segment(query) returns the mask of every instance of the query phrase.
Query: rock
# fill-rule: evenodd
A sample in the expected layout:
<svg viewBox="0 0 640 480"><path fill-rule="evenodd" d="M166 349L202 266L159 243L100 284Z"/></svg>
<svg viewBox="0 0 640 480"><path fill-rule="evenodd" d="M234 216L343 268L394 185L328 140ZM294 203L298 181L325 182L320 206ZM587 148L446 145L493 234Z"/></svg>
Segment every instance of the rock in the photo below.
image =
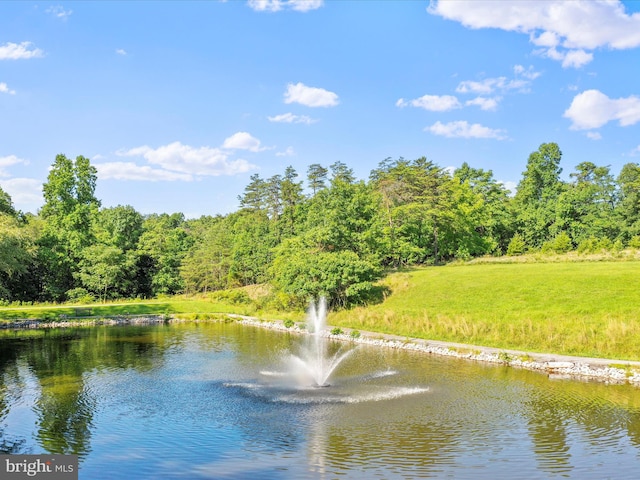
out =
<svg viewBox="0 0 640 480"><path fill-rule="evenodd" d="M546 362L546 366L547 368L552 370L563 369L570 369L574 368L575 364L571 362L565 361L549 361L551 362Z"/></svg>

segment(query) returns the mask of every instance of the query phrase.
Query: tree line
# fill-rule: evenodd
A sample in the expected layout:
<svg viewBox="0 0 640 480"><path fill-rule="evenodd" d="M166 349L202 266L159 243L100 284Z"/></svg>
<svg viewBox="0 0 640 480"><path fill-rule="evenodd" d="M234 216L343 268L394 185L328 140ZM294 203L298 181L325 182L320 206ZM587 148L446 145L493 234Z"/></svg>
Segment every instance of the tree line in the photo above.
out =
<svg viewBox="0 0 640 480"><path fill-rule="evenodd" d="M365 181L356 179L352 169L340 161L326 167L316 163L308 166L305 183L292 166L268 179L254 173L239 199L239 209L232 213L187 220L181 213L143 215L130 206L103 208L95 195L97 172L88 159L80 155L74 160L58 154L43 187L44 204L37 214L18 212L8 194L0 189L0 300L7 302L54 301L152 297L164 294L212 292L243 302L242 293L228 291L234 287L258 284L270 285L270 301L284 308L301 305L312 297L327 295L334 307L366 302L380 293L374 283L389 269L484 256L516 255L531 251L565 252L576 249L582 252L640 247L640 164L627 163L615 179L608 167L582 161L564 182L561 178L561 151L556 143L545 143L531 154L514 195L487 170L473 168L466 163L451 173L427 159L384 159Z"/></svg>

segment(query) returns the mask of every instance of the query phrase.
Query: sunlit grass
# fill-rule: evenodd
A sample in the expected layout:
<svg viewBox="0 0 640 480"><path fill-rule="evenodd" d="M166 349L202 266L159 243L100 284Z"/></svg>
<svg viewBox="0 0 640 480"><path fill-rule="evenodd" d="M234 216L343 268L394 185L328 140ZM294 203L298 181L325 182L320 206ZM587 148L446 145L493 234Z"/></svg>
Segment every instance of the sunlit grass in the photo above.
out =
<svg viewBox="0 0 640 480"><path fill-rule="evenodd" d="M385 281L393 293L381 304L334 313L329 320L332 324L359 329L390 333L406 336L522 350L597 357L640 360L640 262L534 263L459 265L424 268L390 275Z"/></svg>
<svg viewBox="0 0 640 480"><path fill-rule="evenodd" d="M139 301L132 301L79 305L74 304L50 305L40 305L16 307L0 307L0 322L14 321L20 319L34 319L59 320L65 317L70 318L87 315L108 317L122 315L166 315L228 313L244 314L249 315L255 312L255 308L250 305L233 305L209 300L206 296L197 297L191 296L176 296L159 299Z"/></svg>
<svg viewBox="0 0 640 480"><path fill-rule="evenodd" d="M421 268L389 275L383 282L392 292L380 304L332 313L329 322L334 326L419 338L448 341L500 348L625 360L640 360L640 261L603 261L589 262L566 261L545 263L541 262L466 264ZM72 318L81 310L90 309L93 316L139 315L175 315L191 320L214 318L217 313L230 313L257 316L263 319L302 320L305 313L258 310L258 303L234 304L213 300L210 295L178 296L149 300L85 305L41 305L18 307L0 307L0 323L29 318L60 320L62 315Z"/></svg>

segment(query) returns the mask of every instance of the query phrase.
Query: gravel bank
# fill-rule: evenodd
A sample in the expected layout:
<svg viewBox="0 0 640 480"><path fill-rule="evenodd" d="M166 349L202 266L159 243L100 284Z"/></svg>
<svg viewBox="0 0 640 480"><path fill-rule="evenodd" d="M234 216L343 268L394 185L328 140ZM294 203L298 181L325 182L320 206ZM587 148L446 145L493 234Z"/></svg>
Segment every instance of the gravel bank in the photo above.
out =
<svg viewBox="0 0 640 480"><path fill-rule="evenodd" d="M382 347L411 350L430 354L512 366L537 371L546 372L550 378L567 378L598 381L615 384L629 383L640 387L640 362L625 361L533 353L511 350L504 350L464 344L416 339L408 339L400 336L359 331L359 335L352 335L351 329L342 329L342 333L337 335L331 334L329 330L324 332L325 336L345 341ZM257 318L234 315L229 315L241 323L266 328L285 331L294 331L305 335L306 331L296 326L288 328L280 321L262 321Z"/></svg>

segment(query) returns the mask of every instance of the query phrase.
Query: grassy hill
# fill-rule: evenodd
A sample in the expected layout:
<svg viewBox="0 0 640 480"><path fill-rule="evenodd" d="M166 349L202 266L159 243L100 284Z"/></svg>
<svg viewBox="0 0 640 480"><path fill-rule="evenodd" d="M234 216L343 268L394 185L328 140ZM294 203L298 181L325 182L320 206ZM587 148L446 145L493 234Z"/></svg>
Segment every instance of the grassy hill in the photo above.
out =
<svg viewBox="0 0 640 480"><path fill-rule="evenodd" d="M555 261L551 262L477 263L418 268L391 274L382 282L390 291L383 303L330 313L329 323L334 326L427 339L448 341L500 348L625 360L640 360L640 262L635 260L621 261ZM60 319L61 315L72 317L80 310L98 316L137 314L175 314L188 318L196 318L219 312L255 315L263 318L302 319L301 312L262 312L256 309L256 304L233 304L215 300L211 297L176 297L138 302L122 302L82 307L76 305L12 307L0 307L0 323L22 318Z"/></svg>
<svg viewBox="0 0 640 480"><path fill-rule="evenodd" d="M621 262L606 261L600 262L470 264L423 268L390 275L384 282L392 292L381 304L334 313L329 320L334 325L429 339L450 341L502 348L520 349L529 351L634 360L640 360L640 262L632 261Z"/></svg>

